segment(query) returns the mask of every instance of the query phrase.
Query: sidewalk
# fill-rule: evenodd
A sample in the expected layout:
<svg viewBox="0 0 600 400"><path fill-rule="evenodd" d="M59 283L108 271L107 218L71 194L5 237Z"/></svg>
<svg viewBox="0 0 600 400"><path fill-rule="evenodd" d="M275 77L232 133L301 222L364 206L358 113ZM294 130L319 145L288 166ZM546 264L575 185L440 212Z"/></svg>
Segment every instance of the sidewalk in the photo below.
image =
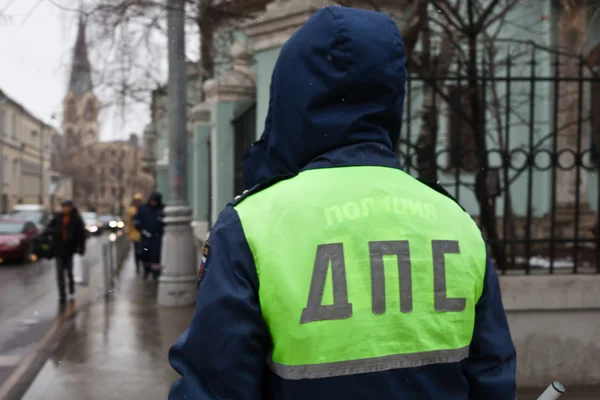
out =
<svg viewBox="0 0 600 400"><path fill-rule="evenodd" d="M0 325L0 399L6 400L19 399L42 366L53 343L61 338L64 327L76 310L97 299L103 292L103 284L100 246L102 239L94 239L85 257L85 263L90 266L91 281L88 287L77 286L77 299L63 308L59 307L55 276L54 261L43 260L31 265L19 266L19 273L11 280L2 284L9 285L7 292L3 292Z"/></svg>
<svg viewBox="0 0 600 400"><path fill-rule="evenodd" d="M171 383L178 377L168 364L167 355L168 349L186 328L193 315L194 308L161 308L156 305L157 283L152 281L143 281L140 276L136 276L132 259L128 258L118 276L113 298L96 302L78 311L68 326L62 339L51 353L50 357L25 395L24 400L85 400L136 399L165 399Z"/></svg>

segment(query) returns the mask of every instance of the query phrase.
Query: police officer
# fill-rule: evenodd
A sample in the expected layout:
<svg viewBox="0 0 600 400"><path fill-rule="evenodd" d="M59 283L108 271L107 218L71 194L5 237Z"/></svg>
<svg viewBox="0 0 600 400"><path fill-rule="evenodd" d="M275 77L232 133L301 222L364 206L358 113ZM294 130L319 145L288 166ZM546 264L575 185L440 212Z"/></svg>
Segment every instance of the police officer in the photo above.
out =
<svg viewBox="0 0 600 400"><path fill-rule="evenodd" d="M182 377L173 384L168 398L172 400L261 399L515 399L515 356L496 275L480 231L468 214L439 187L425 185L402 171L394 151L401 127L406 75L404 45L394 21L382 13L331 6L318 12L284 44L272 75L270 105L262 139L249 149L245 157L245 185L253 189L224 208L206 244L195 318L170 351L170 362Z"/></svg>

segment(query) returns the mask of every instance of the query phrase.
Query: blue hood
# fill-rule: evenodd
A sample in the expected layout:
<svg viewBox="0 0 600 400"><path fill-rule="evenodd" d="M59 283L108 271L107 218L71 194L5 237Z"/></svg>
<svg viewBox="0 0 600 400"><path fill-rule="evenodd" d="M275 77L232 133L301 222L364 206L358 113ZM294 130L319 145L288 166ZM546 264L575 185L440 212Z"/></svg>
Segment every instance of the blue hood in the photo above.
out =
<svg viewBox="0 0 600 400"><path fill-rule="evenodd" d="M262 138L246 151L244 158L244 176L246 187L251 188L264 181L283 176L294 175L304 169L356 165L376 165L400 167L394 150L400 132L406 80L406 56L403 42L395 22L388 16L382 13L343 7L327 7L318 11L283 46L272 75L269 108Z"/></svg>

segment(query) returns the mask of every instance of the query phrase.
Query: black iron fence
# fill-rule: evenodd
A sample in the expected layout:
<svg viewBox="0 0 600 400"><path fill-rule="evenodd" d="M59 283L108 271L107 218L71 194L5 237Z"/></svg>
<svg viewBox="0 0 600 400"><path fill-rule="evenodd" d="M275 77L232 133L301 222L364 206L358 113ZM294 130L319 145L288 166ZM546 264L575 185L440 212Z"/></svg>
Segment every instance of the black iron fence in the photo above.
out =
<svg viewBox="0 0 600 400"><path fill-rule="evenodd" d="M594 234L597 223L595 210L600 209L599 185L596 144L600 138L600 76L585 60L549 52L538 53L535 49L527 52L526 58L509 54L502 59L456 62L451 65L438 65L410 72L407 87L404 120L398 152L408 173L422 178L439 181L476 219L488 241L490 252L501 272L523 271L527 273L600 273L600 238Z"/></svg>

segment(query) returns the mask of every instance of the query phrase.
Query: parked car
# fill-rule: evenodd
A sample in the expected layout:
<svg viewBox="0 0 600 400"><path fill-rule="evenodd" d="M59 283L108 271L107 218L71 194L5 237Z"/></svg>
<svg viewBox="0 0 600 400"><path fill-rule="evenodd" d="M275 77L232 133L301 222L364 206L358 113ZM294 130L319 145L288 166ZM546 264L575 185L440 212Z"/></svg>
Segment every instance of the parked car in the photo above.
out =
<svg viewBox="0 0 600 400"><path fill-rule="evenodd" d="M103 215L98 217L99 224L99 228L105 232L116 232L122 230L124 227L124 223L119 216L109 215Z"/></svg>
<svg viewBox="0 0 600 400"><path fill-rule="evenodd" d="M94 212L83 212L81 215L84 222L87 235L97 235L101 233L100 224L100 220L99 222L98 215Z"/></svg>
<svg viewBox="0 0 600 400"><path fill-rule="evenodd" d="M11 261L29 262L33 260L33 242L40 232L33 222L25 220L20 220L12 218L0 219L0 262Z"/></svg>
<svg viewBox="0 0 600 400"><path fill-rule="evenodd" d="M48 209L44 205L40 204L16 204L13 208L10 214L10 218L18 220L29 221L35 224L38 231L42 231L51 218L51 214Z"/></svg>

